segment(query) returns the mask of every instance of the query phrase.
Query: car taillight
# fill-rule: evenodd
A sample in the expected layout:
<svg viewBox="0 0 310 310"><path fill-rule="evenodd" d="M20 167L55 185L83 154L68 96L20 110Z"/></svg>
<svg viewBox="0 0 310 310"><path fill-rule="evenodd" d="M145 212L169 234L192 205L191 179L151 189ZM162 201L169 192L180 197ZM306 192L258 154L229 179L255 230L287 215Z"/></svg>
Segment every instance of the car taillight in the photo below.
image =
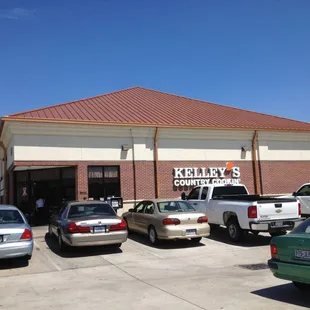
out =
<svg viewBox="0 0 310 310"><path fill-rule="evenodd" d="M163 224L166 225L179 225L181 223L179 219L175 218L166 218L163 220Z"/></svg>
<svg viewBox="0 0 310 310"><path fill-rule="evenodd" d="M298 215L301 216L301 204L299 201L298 206Z"/></svg>
<svg viewBox="0 0 310 310"><path fill-rule="evenodd" d="M69 224L68 229L69 233L73 233L71 234L78 233L90 233L90 227L86 226L79 226L77 225L73 222Z"/></svg>
<svg viewBox="0 0 310 310"><path fill-rule="evenodd" d="M248 208L248 218L257 218L257 206L251 206L249 207Z"/></svg>
<svg viewBox="0 0 310 310"><path fill-rule="evenodd" d="M272 259L278 259L278 251L276 245L272 244L270 245L271 255Z"/></svg>
<svg viewBox="0 0 310 310"><path fill-rule="evenodd" d="M201 216L203 217L199 217L197 221L197 223L207 223L208 221L208 217L206 216Z"/></svg>
<svg viewBox="0 0 310 310"><path fill-rule="evenodd" d="M122 222L118 224L110 226L110 231L118 231L125 230L127 229L127 225L125 220L123 219L122 218Z"/></svg>
<svg viewBox="0 0 310 310"><path fill-rule="evenodd" d="M23 233L20 238L21 241L32 240L32 233L29 229L25 229Z"/></svg>

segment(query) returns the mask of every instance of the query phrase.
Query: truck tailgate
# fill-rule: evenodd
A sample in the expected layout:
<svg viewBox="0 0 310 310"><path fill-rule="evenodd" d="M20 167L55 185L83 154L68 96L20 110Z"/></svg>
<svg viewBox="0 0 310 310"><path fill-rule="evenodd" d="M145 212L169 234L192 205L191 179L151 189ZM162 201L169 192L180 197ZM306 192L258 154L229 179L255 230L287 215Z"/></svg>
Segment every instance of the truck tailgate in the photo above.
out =
<svg viewBox="0 0 310 310"><path fill-rule="evenodd" d="M299 218L298 203L297 201L286 201L282 202L280 199L278 200L262 202L258 201L257 203L258 209L258 215L262 220L266 219L267 220L290 219Z"/></svg>

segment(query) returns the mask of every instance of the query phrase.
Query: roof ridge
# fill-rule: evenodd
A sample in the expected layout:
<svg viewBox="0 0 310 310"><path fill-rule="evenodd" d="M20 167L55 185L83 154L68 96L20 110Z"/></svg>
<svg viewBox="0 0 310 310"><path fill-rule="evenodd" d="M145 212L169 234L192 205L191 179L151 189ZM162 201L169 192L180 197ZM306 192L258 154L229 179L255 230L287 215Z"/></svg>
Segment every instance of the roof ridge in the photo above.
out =
<svg viewBox="0 0 310 310"><path fill-rule="evenodd" d="M258 114L263 116L274 117L279 119L292 121L297 122L304 124L310 124L310 122L301 121L285 117L278 116L271 114L264 113L251 110L245 109L240 108L231 106L203 100L189 97L181 96L183 95L174 94L163 91L150 89L144 87L140 87L138 86L135 88L139 88L164 94L169 95L175 96L184 99L199 102L206 104L210 104L212 105L219 106L227 108L245 112Z"/></svg>
<svg viewBox="0 0 310 310"><path fill-rule="evenodd" d="M25 112L20 112L3 116L2 118L11 117L17 116L22 114L35 112L44 110L45 109L53 108L61 106L65 106L73 104L77 102L85 100L94 99L108 95L114 94L126 91L131 89L140 88L139 86L132 86L134 87L130 87L123 89L119 90L103 94L84 98L72 101L56 104L50 105L40 108L33 109L24 111Z"/></svg>

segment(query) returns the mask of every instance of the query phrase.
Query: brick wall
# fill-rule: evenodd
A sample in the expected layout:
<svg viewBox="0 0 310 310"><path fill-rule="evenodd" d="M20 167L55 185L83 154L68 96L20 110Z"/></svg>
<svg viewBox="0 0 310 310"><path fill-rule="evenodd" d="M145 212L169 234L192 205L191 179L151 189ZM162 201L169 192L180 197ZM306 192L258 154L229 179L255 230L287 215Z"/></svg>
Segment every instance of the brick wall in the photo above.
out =
<svg viewBox="0 0 310 310"><path fill-rule="evenodd" d="M264 161L260 163L262 179L262 190L264 194L276 194L291 193L298 189L303 183L310 182L310 161Z"/></svg>
<svg viewBox="0 0 310 310"><path fill-rule="evenodd" d="M149 199L155 197L155 184L154 163L147 161L136 161L135 166L136 184L134 181L134 166L131 161L99 162L62 162L15 162L15 166L70 166L76 166L76 185L77 198L82 199L88 196L88 180L87 169L88 165L120 165L121 193L124 200L132 200ZM310 168L310 161L286 162L276 161L260 162L260 168L262 179L262 189L264 194L277 194L290 193L297 189L300 185L306 182L310 182L310 178L309 174ZM181 162L159 161L159 174L158 179L161 198L170 198L179 197L183 191L188 192L191 188L173 187L173 168L184 167L224 167L227 162L212 162L208 161L194 162ZM241 171L240 181L246 185L250 193L254 193L254 186L253 167L251 161L234 161L234 165L240 167Z"/></svg>
<svg viewBox="0 0 310 310"><path fill-rule="evenodd" d="M190 167L188 168L195 167L200 168L207 167L225 167L226 162L212 162L208 161L194 162L164 162L160 161L159 164L159 176L160 192L160 196L164 198L164 197L175 198L180 196L183 191L187 192L193 187L173 187L173 168ZM239 161L234 161L234 166L240 167L240 171L241 173L240 178L242 183L246 185L250 193L254 193L254 181L252 163L251 161Z"/></svg>

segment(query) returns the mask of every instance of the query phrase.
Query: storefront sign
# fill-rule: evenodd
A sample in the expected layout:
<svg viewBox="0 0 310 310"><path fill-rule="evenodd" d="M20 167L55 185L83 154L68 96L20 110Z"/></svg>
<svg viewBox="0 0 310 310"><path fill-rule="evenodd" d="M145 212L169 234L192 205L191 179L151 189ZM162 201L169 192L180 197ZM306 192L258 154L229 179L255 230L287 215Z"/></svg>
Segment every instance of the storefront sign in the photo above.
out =
<svg viewBox="0 0 310 310"><path fill-rule="evenodd" d="M238 184L241 182L240 177L240 167L236 167L231 163L227 163L225 167L193 168L174 168L174 186L178 187L181 186L198 186L212 184Z"/></svg>

